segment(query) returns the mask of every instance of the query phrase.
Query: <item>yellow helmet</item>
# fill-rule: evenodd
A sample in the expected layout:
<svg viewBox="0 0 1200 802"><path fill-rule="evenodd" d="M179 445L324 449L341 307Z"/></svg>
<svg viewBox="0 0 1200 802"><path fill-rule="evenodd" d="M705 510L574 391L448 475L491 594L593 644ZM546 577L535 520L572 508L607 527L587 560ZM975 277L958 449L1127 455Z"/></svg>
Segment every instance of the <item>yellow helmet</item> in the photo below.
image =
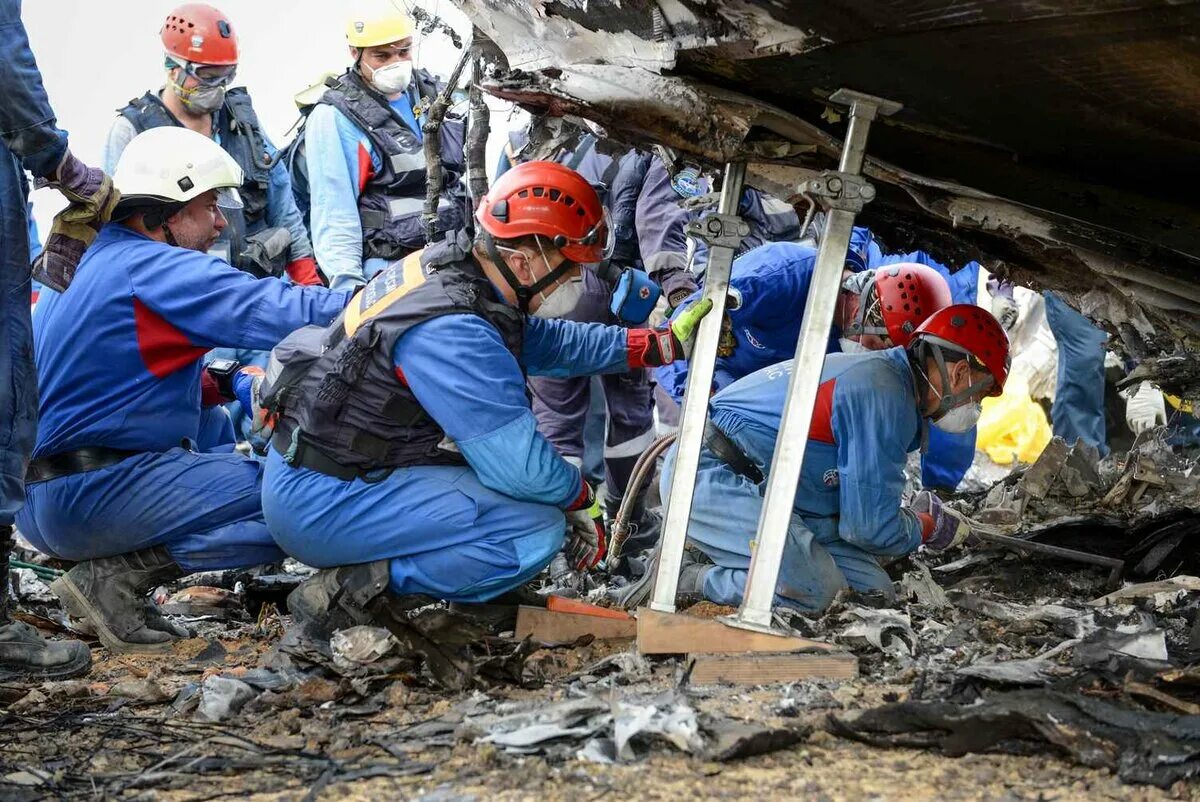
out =
<svg viewBox="0 0 1200 802"><path fill-rule="evenodd" d="M346 33L348 42L353 48L364 48L389 44L412 36L414 31L413 20L391 0L372 0L372 2L359 2L347 22Z"/></svg>

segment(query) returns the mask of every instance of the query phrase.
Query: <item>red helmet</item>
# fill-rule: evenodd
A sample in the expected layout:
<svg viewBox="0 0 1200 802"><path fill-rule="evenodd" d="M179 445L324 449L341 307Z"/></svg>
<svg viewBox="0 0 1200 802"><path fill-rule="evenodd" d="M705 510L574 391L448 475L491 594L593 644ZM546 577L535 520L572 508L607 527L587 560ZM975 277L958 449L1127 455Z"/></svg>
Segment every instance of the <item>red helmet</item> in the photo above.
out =
<svg viewBox="0 0 1200 802"><path fill-rule="evenodd" d="M236 34L226 16L217 9L202 3L190 3L179 6L168 15L160 32L162 43L167 53L182 61L206 65L235 66L238 61L238 48Z"/></svg>
<svg viewBox="0 0 1200 802"><path fill-rule="evenodd" d="M481 201L476 216L483 229L497 239L512 239L532 235L545 236L567 259L577 263L598 263L609 257L612 249L612 228L597 193L587 180L570 168L555 162L533 161L515 166L501 176Z"/></svg>
<svg viewBox="0 0 1200 802"><path fill-rule="evenodd" d="M878 301L883 322L889 339L895 346L906 346L920 325L936 312L951 305L952 299L950 288L945 278L937 271L932 268L916 263L900 263L877 268L874 286L875 297Z"/></svg>
<svg viewBox="0 0 1200 802"><path fill-rule="evenodd" d="M921 344L948 346L969 353L976 363L990 373L993 381L987 395L996 396L1001 395L1010 367L1009 342L1006 333L993 315L980 307L969 304L958 304L941 309L924 321L917 329L912 339L914 345Z"/></svg>

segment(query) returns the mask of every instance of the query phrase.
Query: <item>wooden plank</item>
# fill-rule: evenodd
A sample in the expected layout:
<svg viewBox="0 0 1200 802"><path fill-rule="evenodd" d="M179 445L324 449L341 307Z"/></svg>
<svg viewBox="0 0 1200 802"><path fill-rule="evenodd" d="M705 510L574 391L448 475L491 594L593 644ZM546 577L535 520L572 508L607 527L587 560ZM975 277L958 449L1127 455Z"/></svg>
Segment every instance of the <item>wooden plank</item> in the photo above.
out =
<svg viewBox="0 0 1200 802"><path fill-rule="evenodd" d="M546 608L552 612L569 613L627 621L633 621L633 616L623 610L603 607L574 599L553 595L549 595L546 600Z"/></svg>
<svg viewBox="0 0 1200 802"><path fill-rule="evenodd" d="M691 682L698 685L722 682L752 685L789 682L811 678L850 679L858 676L858 662L856 656L846 653L783 653L777 654L753 653L737 655L693 655L694 665L691 674Z"/></svg>
<svg viewBox="0 0 1200 802"><path fill-rule="evenodd" d="M728 626L715 619L707 619L681 614L662 613L646 608L640 608L637 613L637 631L638 649L643 654L683 654L699 652L710 653L825 651L831 651L835 648L830 644L820 641L760 633Z"/></svg>
<svg viewBox="0 0 1200 802"><path fill-rule="evenodd" d="M570 643L585 635L591 635L600 640L634 639L637 633L637 622L633 619L620 620L612 618L557 612L530 606L519 606L515 634L518 640L528 636L541 643Z"/></svg>

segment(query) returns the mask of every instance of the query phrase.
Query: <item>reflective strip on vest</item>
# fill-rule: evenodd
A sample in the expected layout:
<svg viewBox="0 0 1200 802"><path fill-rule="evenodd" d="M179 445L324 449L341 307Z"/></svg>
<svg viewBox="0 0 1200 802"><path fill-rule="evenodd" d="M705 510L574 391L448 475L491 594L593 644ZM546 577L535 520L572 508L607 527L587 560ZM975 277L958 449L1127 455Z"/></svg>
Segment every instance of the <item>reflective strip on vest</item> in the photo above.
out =
<svg viewBox="0 0 1200 802"><path fill-rule="evenodd" d="M372 281L353 297L344 314L344 329L347 336L352 336L363 323L367 322L410 291L424 283L426 279L421 263L422 251L417 251L404 258L401 266L403 271L398 284L384 274L390 272L394 275L397 271L395 263L385 268L377 278L384 279L381 282ZM368 290L372 290L381 283L385 291L381 297L367 296Z"/></svg>
<svg viewBox="0 0 1200 802"><path fill-rule="evenodd" d="M426 168L426 160L424 155L423 148L415 151L407 153L401 153L392 155L389 160L392 168L397 174L402 173L416 171L424 171Z"/></svg>
<svg viewBox="0 0 1200 802"><path fill-rule="evenodd" d="M423 212L425 205L425 198L403 198L393 198L388 200L388 209L393 219ZM443 194L439 198L438 208L442 209L450 205L451 201Z"/></svg>

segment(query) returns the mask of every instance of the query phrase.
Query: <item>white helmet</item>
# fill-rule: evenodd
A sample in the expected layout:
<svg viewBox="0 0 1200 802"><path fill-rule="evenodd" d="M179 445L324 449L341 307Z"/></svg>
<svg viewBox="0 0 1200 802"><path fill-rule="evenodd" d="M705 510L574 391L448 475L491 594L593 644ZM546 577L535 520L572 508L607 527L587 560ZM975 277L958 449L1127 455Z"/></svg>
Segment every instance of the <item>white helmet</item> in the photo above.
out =
<svg viewBox="0 0 1200 802"><path fill-rule="evenodd" d="M134 137L122 152L114 171L113 180L124 200L156 201L160 203L183 204L213 189L237 188L243 184L243 171L234 159L210 138L184 127L167 126L148 129Z"/></svg>

